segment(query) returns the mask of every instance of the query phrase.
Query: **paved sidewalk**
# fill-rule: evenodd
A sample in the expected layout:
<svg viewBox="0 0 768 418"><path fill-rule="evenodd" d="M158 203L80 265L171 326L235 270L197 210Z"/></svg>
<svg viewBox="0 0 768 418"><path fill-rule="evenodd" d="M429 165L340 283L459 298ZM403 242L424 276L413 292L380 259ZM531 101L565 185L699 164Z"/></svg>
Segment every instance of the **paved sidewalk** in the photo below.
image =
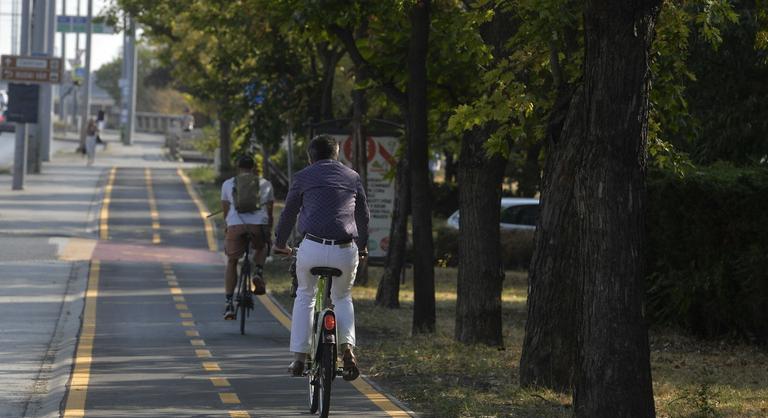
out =
<svg viewBox="0 0 768 418"><path fill-rule="evenodd" d="M57 416L71 368L71 362L77 339L84 291L86 285L90 254L97 238L102 186L112 165L128 166L177 167L183 164L168 160L163 156L162 137L138 134L134 146L121 146L115 131L102 136L108 143L108 148L98 147L95 166L87 167L83 156L75 153L77 138L70 135L54 141L55 154L51 162L44 163L42 175L26 175L24 191L11 191L10 167L0 167L0 290L0 400L0 417ZM13 153L13 147L4 146L0 161L7 161L7 152Z"/></svg>

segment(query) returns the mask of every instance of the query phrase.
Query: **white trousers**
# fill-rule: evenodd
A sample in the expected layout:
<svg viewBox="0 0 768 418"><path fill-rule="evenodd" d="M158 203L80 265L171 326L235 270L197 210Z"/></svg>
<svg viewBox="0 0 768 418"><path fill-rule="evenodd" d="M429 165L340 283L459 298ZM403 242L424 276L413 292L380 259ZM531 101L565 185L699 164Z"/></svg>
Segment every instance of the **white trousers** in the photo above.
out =
<svg viewBox="0 0 768 418"><path fill-rule="evenodd" d="M317 277L310 274L310 269L314 267L331 267L338 268L343 274L339 277L334 277L331 289L331 300L334 305L339 340L338 344L348 344L355 345L354 311L351 292L359 261L358 256L358 249L354 242L343 248L336 245L326 245L304 239L300 245L297 256L296 272L298 281L297 295L293 307L290 346L291 353L309 353L312 331L311 327L315 302L314 298L317 281Z"/></svg>
<svg viewBox="0 0 768 418"><path fill-rule="evenodd" d="M87 159L89 165L94 163L95 158L97 140L96 142L96 136L87 136L85 145L86 149Z"/></svg>

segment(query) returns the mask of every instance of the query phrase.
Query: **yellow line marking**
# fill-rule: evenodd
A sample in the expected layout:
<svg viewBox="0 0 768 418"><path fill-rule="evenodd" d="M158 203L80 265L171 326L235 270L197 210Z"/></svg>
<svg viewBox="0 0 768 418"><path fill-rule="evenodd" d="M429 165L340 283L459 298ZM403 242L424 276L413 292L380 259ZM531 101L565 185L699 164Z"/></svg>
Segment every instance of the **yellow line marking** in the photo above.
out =
<svg viewBox="0 0 768 418"><path fill-rule="evenodd" d="M194 346L204 346L206 345L203 339L193 339L189 342Z"/></svg>
<svg viewBox="0 0 768 418"><path fill-rule="evenodd" d="M194 321L182 321L182 326L189 327L194 327L195 325Z"/></svg>
<svg viewBox="0 0 768 418"><path fill-rule="evenodd" d="M359 378L351 382L360 393L364 395L379 408L391 417L411 417L408 413L404 411L383 394L379 392L361 378ZM291 329L291 319L277 306L273 300L266 295L257 295L258 298L272 315L286 328L289 330Z"/></svg>
<svg viewBox="0 0 768 418"><path fill-rule="evenodd" d="M229 387L230 385L227 379L226 378L218 377L210 377L210 379L212 383L215 387Z"/></svg>
<svg viewBox="0 0 768 418"><path fill-rule="evenodd" d="M100 267L99 260L94 260L91 265L88 287L86 291L82 330L79 339L75 360L75 364L63 417L83 417L85 413L85 404L90 376L90 367L91 367L96 324L96 310L98 294Z"/></svg>
<svg viewBox="0 0 768 418"><path fill-rule="evenodd" d="M146 167L144 171L150 210L150 214L152 222L153 235L152 244L159 244L161 240L159 232L160 231L159 214L158 210L152 182L152 176L150 168Z"/></svg>
<svg viewBox="0 0 768 418"><path fill-rule="evenodd" d="M198 331L194 330L187 330L186 332L185 330L186 336L191 337L199 337L200 335Z"/></svg>
<svg viewBox="0 0 768 418"><path fill-rule="evenodd" d="M189 310L188 306L185 304L183 303L179 303L175 305L176 309L181 311L185 311Z"/></svg>
<svg viewBox="0 0 768 418"><path fill-rule="evenodd" d="M221 369L217 362L203 362L202 365L203 369L207 371L221 371Z"/></svg>
<svg viewBox="0 0 768 418"><path fill-rule="evenodd" d="M184 296L173 296L174 301L177 302L185 302L185 300Z"/></svg>
<svg viewBox="0 0 768 418"><path fill-rule="evenodd" d="M177 280L177 277L173 274L167 274L166 272L166 279L169 280Z"/></svg>
<svg viewBox="0 0 768 418"><path fill-rule="evenodd" d="M229 411L229 414L231 418L250 418L250 414L248 412L244 411Z"/></svg>
<svg viewBox="0 0 768 418"><path fill-rule="evenodd" d="M180 288L176 287L171 287L170 289L171 293L175 295L179 295L183 293L182 292Z"/></svg>
<svg viewBox="0 0 768 418"><path fill-rule="evenodd" d="M177 172L184 183L188 193L197 207L204 223L206 236L209 248L212 251L217 252L218 248L214 234L214 229L211 220L207 217L209 214L202 201L193 186L190 180L180 167Z"/></svg>
<svg viewBox="0 0 768 418"><path fill-rule="evenodd" d="M195 352L198 358L210 358L212 357L212 353L208 350L197 349Z"/></svg>
<svg viewBox="0 0 768 418"><path fill-rule="evenodd" d="M234 393L219 393L220 398L223 404L240 404L240 401L238 396Z"/></svg>
<svg viewBox="0 0 768 418"><path fill-rule="evenodd" d="M188 312L181 312L180 315L181 318L186 319L193 318L193 317L192 313Z"/></svg>
<svg viewBox="0 0 768 418"><path fill-rule="evenodd" d="M168 283L169 286L179 286L179 285L178 281L174 280L169 280Z"/></svg>
<svg viewBox="0 0 768 418"><path fill-rule="evenodd" d="M383 394L377 391L369 384L362 379L359 378L351 382L354 387L376 405L391 417L410 417L410 415L398 407Z"/></svg>
<svg viewBox="0 0 768 418"><path fill-rule="evenodd" d="M100 214L100 222L99 235L100 239L105 240L109 239L108 226L109 207L111 200L111 196L116 174L116 167L112 167L108 179L105 189L104 197Z"/></svg>

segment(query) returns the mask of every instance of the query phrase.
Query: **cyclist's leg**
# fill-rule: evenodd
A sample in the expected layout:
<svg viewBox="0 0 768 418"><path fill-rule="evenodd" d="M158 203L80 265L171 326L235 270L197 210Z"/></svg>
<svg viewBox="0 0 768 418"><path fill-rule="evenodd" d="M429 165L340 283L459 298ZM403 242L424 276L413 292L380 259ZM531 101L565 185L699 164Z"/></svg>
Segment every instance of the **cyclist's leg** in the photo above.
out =
<svg viewBox="0 0 768 418"><path fill-rule="evenodd" d="M266 290L266 286L263 277L263 266L266 259L268 250L266 243L266 236L264 230L264 225L252 224L248 226L248 231L250 235L251 246L254 254L252 268L253 275L254 293L259 294L264 294Z"/></svg>
<svg viewBox="0 0 768 418"><path fill-rule="evenodd" d="M297 296L294 302L291 331L290 351L294 353L306 353L310 350L311 328L314 304L315 288L318 279L310 273L310 268L324 265L327 246L304 239L300 246L297 255L296 272L298 281Z"/></svg>
<svg viewBox="0 0 768 418"><path fill-rule="evenodd" d="M346 344L355 345L355 333L354 310L351 293L359 261L357 248L353 242L349 247L343 247L333 246L328 258L328 266L335 267L342 271L342 275L333 279L331 291L331 300L335 307L339 344Z"/></svg>
<svg viewBox="0 0 768 418"><path fill-rule="evenodd" d="M240 258L244 254L246 242L245 235L246 230L244 225L232 225L227 228L225 240L225 253L227 257L227 264L225 274L225 293L230 296L233 294L237 279L237 264Z"/></svg>

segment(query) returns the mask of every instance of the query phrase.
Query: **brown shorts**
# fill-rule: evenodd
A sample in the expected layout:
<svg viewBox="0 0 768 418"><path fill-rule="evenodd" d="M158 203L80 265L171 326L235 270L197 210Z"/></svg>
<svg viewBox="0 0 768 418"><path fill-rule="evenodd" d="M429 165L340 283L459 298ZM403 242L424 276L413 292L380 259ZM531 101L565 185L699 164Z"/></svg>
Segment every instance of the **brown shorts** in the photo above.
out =
<svg viewBox="0 0 768 418"><path fill-rule="evenodd" d="M255 250L261 250L267 242L267 226L254 224L241 224L227 227L225 239L225 254L230 258L239 258L244 254L246 247L246 239L249 234L250 236L251 247Z"/></svg>

